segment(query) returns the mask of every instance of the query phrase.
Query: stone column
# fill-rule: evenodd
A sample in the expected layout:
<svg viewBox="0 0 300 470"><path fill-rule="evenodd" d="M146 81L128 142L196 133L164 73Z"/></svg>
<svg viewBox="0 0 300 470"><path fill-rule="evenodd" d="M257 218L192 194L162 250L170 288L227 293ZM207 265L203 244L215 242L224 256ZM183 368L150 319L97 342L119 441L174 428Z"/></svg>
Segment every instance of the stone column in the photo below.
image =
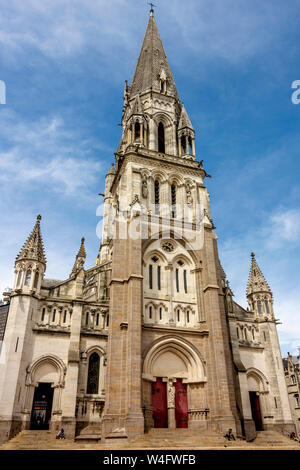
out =
<svg viewBox="0 0 300 470"><path fill-rule="evenodd" d="M193 136L192 141L192 155L195 156L195 139Z"/></svg>
<svg viewBox="0 0 300 470"><path fill-rule="evenodd" d="M75 437L76 420L75 416L76 408L76 400L78 387L79 369L79 365L80 357L79 353L82 311L82 306L81 302L74 302L72 317L70 339L68 355L68 364L65 382L65 387L62 399L62 424L67 434L71 437Z"/></svg>
<svg viewBox="0 0 300 470"><path fill-rule="evenodd" d="M157 150L156 139L156 125L152 117L149 122L149 149L152 150Z"/></svg>
<svg viewBox="0 0 300 470"><path fill-rule="evenodd" d="M108 361L106 380L106 400L103 418L103 431L106 440L116 435L116 430L121 428L121 437L130 437L144 433L144 417L142 411L141 357L142 305L142 288L143 284L141 246L141 239L134 240L128 237L127 239L116 238L113 242L113 251L112 274L110 286L110 304L109 309L110 315L109 332L107 349ZM128 218L127 225L131 222L133 218Z"/></svg>

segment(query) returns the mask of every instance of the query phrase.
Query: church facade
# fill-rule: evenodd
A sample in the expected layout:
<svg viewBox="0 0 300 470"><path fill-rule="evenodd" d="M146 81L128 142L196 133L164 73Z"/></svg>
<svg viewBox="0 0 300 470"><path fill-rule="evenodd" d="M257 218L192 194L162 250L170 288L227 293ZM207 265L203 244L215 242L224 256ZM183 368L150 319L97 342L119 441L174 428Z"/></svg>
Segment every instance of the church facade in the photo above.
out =
<svg viewBox="0 0 300 470"><path fill-rule="evenodd" d="M194 128L178 94L152 10L131 86L125 83L121 141L115 154L115 163L106 176L102 238L96 265L89 269L85 268L86 253L83 238L68 280L57 280L45 278L46 258L42 241L40 216L16 259L14 285L9 297L10 307L1 355L0 374L0 438L5 441L23 429L64 429L69 438L91 436L96 440L125 439L140 435L154 427L191 428L203 432L210 430L224 433L228 428L252 441L258 430L275 429L285 433L294 430L287 392L273 308L273 296L253 253L247 290L249 309L245 310L235 302L218 255L217 237L211 216L209 195L204 182L209 176L196 157Z"/></svg>

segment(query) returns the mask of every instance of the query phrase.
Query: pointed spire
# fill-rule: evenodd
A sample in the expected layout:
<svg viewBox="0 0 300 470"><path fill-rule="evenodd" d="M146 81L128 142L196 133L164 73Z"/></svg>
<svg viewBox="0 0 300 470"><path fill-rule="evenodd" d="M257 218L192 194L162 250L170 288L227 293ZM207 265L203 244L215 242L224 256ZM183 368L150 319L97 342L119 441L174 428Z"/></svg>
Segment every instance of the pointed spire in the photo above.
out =
<svg viewBox="0 0 300 470"><path fill-rule="evenodd" d="M149 21L143 42L130 89L130 93L133 98L138 93L145 91L151 88L160 92L160 81L162 76L165 77L167 84L167 94L172 95L178 99L178 95L175 83L163 46L152 9L150 13Z"/></svg>
<svg viewBox="0 0 300 470"><path fill-rule="evenodd" d="M83 268L86 256L85 248L84 245L85 239L86 238L82 237L81 242L81 244L74 263L70 277L71 277L77 274Z"/></svg>
<svg viewBox="0 0 300 470"><path fill-rule="evenodd" d="M186 111L184 105L184 103L182 103L182 108L179 122L178 129L179 130L186 128L188 128L192 130L194 130L194 129Z"/></svg>
<svg viewBox="0 0 300 470"><path fill-rule="evenodd" d="M246 295L247 293L247 297L252 294L254 293L263 292L267 292L271 294L272 294L272 292L262 272L258 266L258 265L255 258L255 255L252 251L251 256L252 260L251 265L247 288Z"/></svg>
<svg viewBox="0 0 300 470"><path fill-rule="evenodd" d="M86 255L84 244L85 239L83 236L81 240L81 245L79 251L77 255L77 257L84 257L85 259Z"/></svg>
<svg viewBox="0 0 300 470"><path fill-rule="evenodd" d="M106 176L109 175L115 175L116 171L115 170L113 162L111 166L111 167Z"/></svg>
<svg viewBox="0 0 300 470"><path fill-rule="evenodd" d="M26 260L31 260L38 261L46 265L46 260L41 233L40 226L41 215L38 215L37 218L36 223L31 233L24 244L17 257L15 261Z"/></svg>

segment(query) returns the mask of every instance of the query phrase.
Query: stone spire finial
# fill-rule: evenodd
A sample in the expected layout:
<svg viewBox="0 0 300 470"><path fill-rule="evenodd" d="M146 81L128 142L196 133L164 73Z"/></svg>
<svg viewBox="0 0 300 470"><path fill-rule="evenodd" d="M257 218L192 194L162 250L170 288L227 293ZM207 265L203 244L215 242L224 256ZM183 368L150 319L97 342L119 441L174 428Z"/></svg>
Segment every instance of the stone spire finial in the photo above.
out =
<svg viewBox="0 0 300 470"><path fill-rule="evenodd" d="M77 274L83 268L86 256L85 248L84 245L85 239L83 236L81 239L81 244L74 263L70 277L71 277Z"/></svg>
<svg viewBox="0 0 300 470"><path fill-rule="evenodd" d="M168 89L168 95L173 96L178 100L178 95L175 83L163 46L161 39L153 13L153 9L151 9L148 25L140 52L134 75L130 89L130 94L132 98L137 94L150 89L159 89L159 79L163 69L167 79Z"/></svg>
<svg viewBox="0 0 300 470"><path fill-rule="evenodd" d="M16 258L16 261L25 260L29 260L38 261L46 265L46 260L41 233L40 227L41 215L38 215L35 225L31 233L24 244Z"/></svg>
<svg viewBox="0 0 300 470"><path fill-rule="evenodd" d="M272 294L272 292L262 272L258 266L258 265L255 258L255 255L252 251L251 255L251 259L252 258L250 271L246 293L247 297L252 294L262 292L260 293L264 293L266 292Z"/></svg>
<svg viewBox="0 0 300 470"><path fill-rule="evenodd" d="M183 102L182 104L182 108L179 122L178 129L179 130L186 128L190 129L194 131L193 125L192 124L185 109L184 104Z"/></svg>

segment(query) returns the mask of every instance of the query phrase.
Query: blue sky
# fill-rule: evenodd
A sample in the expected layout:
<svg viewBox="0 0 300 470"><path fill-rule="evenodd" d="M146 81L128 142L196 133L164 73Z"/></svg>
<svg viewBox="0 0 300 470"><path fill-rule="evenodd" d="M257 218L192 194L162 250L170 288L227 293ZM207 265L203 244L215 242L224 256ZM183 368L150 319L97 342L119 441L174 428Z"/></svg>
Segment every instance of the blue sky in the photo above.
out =
<svg viewBox="0 0 300 470"><path fill-rule="evenodd" d="M300 0L270 0L159 0L155 15L179 94L195 127L197 157L214 178L206 181L211 197L212 213L219 239L220 257L238 302L246 307L245 292L250 264L250 252L254 251L259 264L273 290L276 316L284 323L278 327L282 352L296 352L300 344L299 274L300 270L300 189L299 185L300 121L300 105L291 104L292 82L300 79ZM94 265L100 242L96 235L98 194L103 191L105 174L112 162L119 141L124 79L131 81L148 20L149 8L145 0L26 0L11 0L0 5L0 79L6 82L6 105L0 105L0 236L0 290L12 284L14 258L33 227L37 213L42 213L42 230L47 257L47 277L62 279L69 275L82 236L86 237L87 267Z"/></svg>

